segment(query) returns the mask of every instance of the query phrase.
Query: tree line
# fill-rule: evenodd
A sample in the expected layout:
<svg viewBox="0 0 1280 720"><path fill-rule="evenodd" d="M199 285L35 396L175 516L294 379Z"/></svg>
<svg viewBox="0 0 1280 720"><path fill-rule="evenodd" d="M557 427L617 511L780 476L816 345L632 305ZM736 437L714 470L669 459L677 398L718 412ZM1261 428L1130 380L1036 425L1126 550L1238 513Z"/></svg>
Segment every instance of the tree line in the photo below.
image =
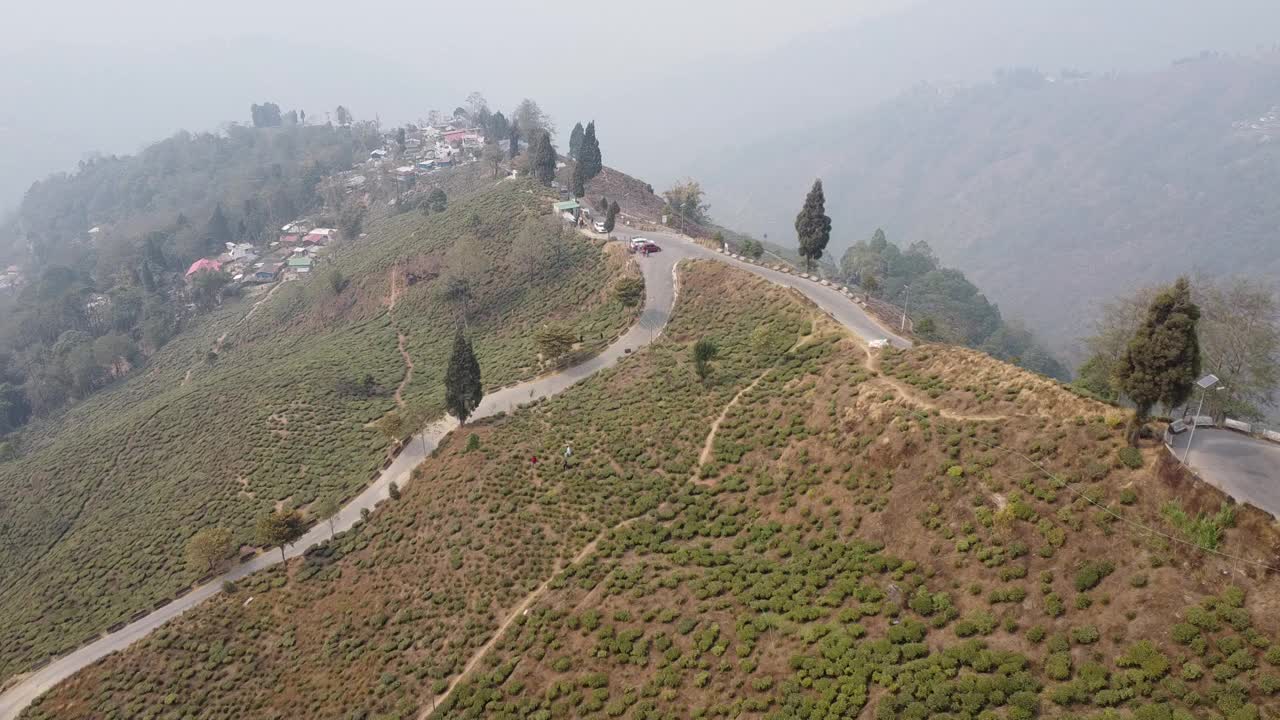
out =
<svg viewBox="0 0 1280 720"><path fill-rule="evenodd" d="M869 239L856 242L841 257L838 272L842 281L859 287L868 294L904 308L914 320L914 333L926 340L949 342L979 349L997 358L1060 380L1070 379L1070 372L1026 329L1004 319L997 305L991 302L961 271L943 266L927 243L915 242L903 250L888 240L883 230L877 229Z"/></svg>

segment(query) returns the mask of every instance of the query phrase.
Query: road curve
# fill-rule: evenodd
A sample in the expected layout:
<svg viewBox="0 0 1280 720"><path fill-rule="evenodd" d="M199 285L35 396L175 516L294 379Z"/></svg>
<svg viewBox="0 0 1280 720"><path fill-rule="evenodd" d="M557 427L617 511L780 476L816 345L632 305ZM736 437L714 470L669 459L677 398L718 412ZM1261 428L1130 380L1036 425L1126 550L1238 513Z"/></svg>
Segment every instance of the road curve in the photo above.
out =
<svg viewBox="0 0 1280 720"><path fill-rule="evenodd" d="M612 365L627 354L647 346L661 334L674 307L678 290L674 268L685 259L710 259L734 265L782 285L798 289L822 309L866 341L885 339L902 348L911 344L881 327L854 303L834 289L801 278L728 257L676 235L664 232L618 233L625 237L642 235L658 242L663 251L637 259L645 279L646 298L640 317L627 332L598 355L558 373L507 387L485 396L473 417L477 419L515 410L523 404L560 393L576 383ZM220 592L223 581L235 581L281 562L281 553L277 550L260 554L125 627L76 650L31 673L0 694L0 720L16 720L20 712L43 693L85 667L140 640L169 621ZM351 528L360 518L362 510L371 509L389 497L388 486L393 482L403 488L411 479L412 470L424 460L446 434L457 427L456 420L447 415L414 436L393 463L334 517L333 525L338 533ZM284 552L286 558L296 558L330 537L329 523L320 523Z"/></svg>
<svg viewBox="0 0 1280 720"><path fill-rule="evenodd" d="M683 236L663 230L639 231L629 228L618 228L613 235L625 240L635 237L644 237L654 241L662 248L661 252L642 260L647 262L672 252L682 259L711 259L727 263L758 275L774 283L796 289L806 296L825 312L865 341L885 340L894 346L903 349L911 347L912 343L879 323L862 308L834 287L790 273L781 272L762 265L734 258L698 244Z"/></svg>
<svg viewBox="0 0 1280 720"><path fill-rule="evenodd" d="M1275 517L1280 518L1280 445L1229 430L1212 428L1197 428L1187 462L1201 478L1241 502L1246 502L1266 511ZM1191 434L1184 432L1172 437L1171 449L1181 459Z"/></svg>

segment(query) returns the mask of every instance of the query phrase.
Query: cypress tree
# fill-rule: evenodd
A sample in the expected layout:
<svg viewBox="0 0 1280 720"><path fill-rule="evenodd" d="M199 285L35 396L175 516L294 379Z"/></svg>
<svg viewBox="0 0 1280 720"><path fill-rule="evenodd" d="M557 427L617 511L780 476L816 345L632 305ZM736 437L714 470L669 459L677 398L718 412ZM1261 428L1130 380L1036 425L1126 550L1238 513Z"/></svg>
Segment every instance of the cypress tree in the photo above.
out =
<svg viewBox="0 0 1280 720"><path fill-rule="evenodd" d="M569 143L569 153L570 157L576 160L580 158L580 152L582 145L584 134L584 129L581 123L577 122L572 130Z"/></svg>
<svg viewBox="0 0 1280 720"><path fill-rule="evenodd" d="M445 399L446 409L464 424L479 404L483 396L480 369L469 341L459 327L456 334L445 377Z"/></svg>
<svg viewBox="0 0 1280 720"><path fill-rule="evenodd" d="M528 150L529 160L529 172L539 183L549 186L554 179L556 166L556 153L551 143L550 134L543 129L536 134Z"/></svg>
<svg viewBox="0 0 1280 720"><path fill-rule="evenodd" d="M813 262L821 257L830 239L831 219L825 213L825 199L821 180L819 178L814 184L807 196L803 208L797 216L795 223L799 244L799 254L806 260L806 269L811 271Z"/></svg>
<svg viewBox="0 0 1280 720"><path fill-rule="evenodd" d="M519 148L520 130L518 122L513 120L510 124L508 137L509 141L509 148L508 153L509 159L515 160L519 153Z"/></svg>
<svg viewBox="0 0 1280 720"><path fill-rule="evenodd" d="M574 165L571 182L571 189L572 193L575 198L582 198L585 194L584 163L578 160Z"/></svg>
<svg viewBox="0 0 1280 720"><path fill-rule="evenodd" d="M587 124L576 158L584 165L584 182L596 177L602 171L602 158L593 120Z"/></svg>
<svg viewBox="0 0 1280 720"><path fill-rule="evenodd" d="M210 247L220 251L224 249L225 243L231 240L232 234L229 222L220 203L218 202L207 226L207 233Z"/></svg>
<svg viewBox="0 0 1280 720"><path fill-rule="evenodd" d="M615 200L609 207L606 215L605 224L605 232L608 233L612 232L615 226L617 216L620 212L620 207Z"/></svg>
<svg viewBox="0 0 1280 720"><path fill-rule="evenodd" d="M1130 443L1136 443L1138 431L1149 416L1152 407L1160 401L1170 408L1186 402L1201 369L1200 352L1197 331L1200 310L1192 300L1189 281L1183 276L1172 286L1159 293L1149 306L1145 319L1130 341L1116 368L1116 384L1135 405L1135 424L1130 435Z"/></svg>

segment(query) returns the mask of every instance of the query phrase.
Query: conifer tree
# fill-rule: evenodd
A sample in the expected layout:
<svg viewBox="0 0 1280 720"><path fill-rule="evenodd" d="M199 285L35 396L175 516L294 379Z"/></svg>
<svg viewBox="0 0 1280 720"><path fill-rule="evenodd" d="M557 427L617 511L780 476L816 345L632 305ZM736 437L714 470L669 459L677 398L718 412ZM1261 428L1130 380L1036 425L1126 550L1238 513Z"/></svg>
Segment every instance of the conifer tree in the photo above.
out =
<svg viewBox="0 0 1280 720"><path fill-rule="evenodd" d="M606 234L607 233L611 233L615 226L617 217L620 212L620 207L616 201L609 205L604 224Z"/></svg>
<svg viewBox="0 0 1280 720"><path fill-rule="evenodd" d="M574 164L571 181L571 189L572 193L575 198L582 198L585 194L584 163L577 160Z"/></svg>
<svg viewBox="0 0 1280 720"><path fill-rule="evenodd" d="M569 156L575 160L579 159L584 135L584 129L581 123L579 122L574 125L571 134L569 144Z"/></svg>
<svg viewBox="0 0 1280 720"><path fill-rule="evenodd" d="M556 154L551 142L550 134L544 130L536 134L528 150L529 172L539 183L549 186L554 179L556 166Z"/></svg>
<svg viewBox="0 0 1280 720"><path fill-rule="evenodd" d="M207 232L210 250L222 251L227 243L233 238L230 224L223 210L221 203L218 203L208 223L206 232Z"/></svg>
<svg viewBox="0 0 1280 720"><path fill-rule="evenodd" d="M513 120L510 124L508 138L509 142L508 155L509 159L514 160L519 154L520 128L518 122Z"/></svg>
<svg viewBox="0 0 1280 720"><path fill-rule="evenodd" d="M597 176L602 171L602 158L595 127L594 120L587 125L577 153L576 158L583 166L583 175L584 183Z"/></svg>
<svg viewBox="0 0 1280 720"><path fill-rule="evenodd" d="M814 184L807 196L803 208L797 216L795 223L799 244L799 254L806 260L806 269L811 271L814 261L821 257L830 239L831 219L825 213L825 199L821 180L819 178Z"/></svg>
<svg viewBox="0 0 1280 720"><path fill-rule="evenodd" d="M479 404L483 396L480 369L469 341L459 327L455 338L445 377L445 399L446 409L464 424Z"/></svg>
<svg viewBox="0 0 1280 720"><path fill-rule="evenodd" d="M1149 307L1145 318L1130 341L1116 368L1117 387L1135 404L1135 424L1129 440L1136 444L1138 431L1149 416L1152 407L1160 401L1167 407L1174 407L1186 401L1200 372L1200 350L1197 332L1200 309L1192 300L1189 280L1183 277L1156 296Z"/></svg>

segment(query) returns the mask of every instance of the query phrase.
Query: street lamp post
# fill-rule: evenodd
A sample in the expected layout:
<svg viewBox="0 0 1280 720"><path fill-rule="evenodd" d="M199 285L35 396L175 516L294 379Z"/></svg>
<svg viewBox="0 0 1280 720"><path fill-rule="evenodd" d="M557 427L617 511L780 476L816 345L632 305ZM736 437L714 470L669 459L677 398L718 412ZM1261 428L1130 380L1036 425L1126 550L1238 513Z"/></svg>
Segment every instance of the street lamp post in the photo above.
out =
<svg viewBox="0 0 1280 720"><path fill-rule="evenodd" d="M1192 425L1187 444L1181 460L1182 464L1186 466L1198 423L1197 419L1201 414L1207 390L1219 382L1219 378L1212 374L1207 374L1195 383L1201 388L1201 396L1196 414L1192 419ZM1223 390L1223 387L1218 387L1217 390Z"/></svg>
<svg viewBox="0 0 1280 720"><path fill-rule="evenodd" d="M909 291L911 286L908 284L904 286L905 292L904 304L901 323L900 332L905 332L905 327L907 319L907 313L909 305Z"/></svg>

